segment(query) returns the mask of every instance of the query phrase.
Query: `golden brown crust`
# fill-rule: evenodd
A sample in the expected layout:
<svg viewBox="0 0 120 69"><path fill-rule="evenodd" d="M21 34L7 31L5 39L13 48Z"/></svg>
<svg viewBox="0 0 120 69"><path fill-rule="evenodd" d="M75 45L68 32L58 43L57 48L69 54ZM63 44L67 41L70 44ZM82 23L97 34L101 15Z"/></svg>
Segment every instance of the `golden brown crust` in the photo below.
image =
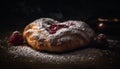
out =
<svg viewBox="0 0 120 69"><path fill-rule="evenodd" d="M42 25L46 23L45 22L41 20L45 19L48 20L45 18L41 19L38 19L37 23L36 21L35 21L26 26L23 32L23 36L26 40L30 46L37 50L44 51L42 50L53 52L62 52L67 51L78 48L84 46L88 45L91 40L91 39L94 35L93 34L94 32L89 27L85 29L90 29L90 32L89 30L87 31L92 33L91 34L89 38L88 33L84 32L84 30L80 30L81 26L79 29L79 25L77 29L76 27L74 31L73 29L75 28L73 28L70 30L66 31L66 27L64 32L64 30L60 31L55 34L47 34L49 33L45 31L47 30L42 27L38 27L40 26L44 26ZM72 32L76 31L75 32L77 31L77 33L71 33L72 30ZM84 27L84 22L83 25ZM48 19L49 21L49 18Z"/></svg>

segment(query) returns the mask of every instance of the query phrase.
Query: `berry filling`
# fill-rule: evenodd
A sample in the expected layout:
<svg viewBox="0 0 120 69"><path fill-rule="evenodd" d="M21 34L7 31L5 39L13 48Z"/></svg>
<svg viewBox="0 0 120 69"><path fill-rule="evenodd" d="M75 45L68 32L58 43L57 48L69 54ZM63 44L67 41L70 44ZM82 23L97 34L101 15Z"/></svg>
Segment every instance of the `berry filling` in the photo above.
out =
<svg viewBox="0 0 120 69"><path fill-rule="evenodd" d="M55 34L59 29L63 28L67 28L72 25L75 25L72 23L67 24L69 25L63 24L52 24L49 28L49 30L48 30L50 34Z"/></svg>
<svg viewBox="0 0 120 69"><path fill-rule="evenodd" d="M62 28L66 28L70 27L66 25L54 24L50 26L48 31L49 31L50 34L53 34L57 32L57 30L61 29Z"/></svg>

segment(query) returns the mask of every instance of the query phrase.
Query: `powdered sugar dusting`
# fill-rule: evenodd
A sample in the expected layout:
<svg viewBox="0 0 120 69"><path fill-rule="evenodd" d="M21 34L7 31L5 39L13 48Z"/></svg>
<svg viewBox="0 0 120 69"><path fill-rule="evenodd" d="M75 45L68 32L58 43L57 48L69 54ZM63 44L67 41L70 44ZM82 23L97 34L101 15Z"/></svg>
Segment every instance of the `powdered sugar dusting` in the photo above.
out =
<svg viewBox="0 0 120 69"><path fill-rule="evenodd" d="M67 36L63 37L57 40L60 42L62 42L72 40L72 37L70 36Z"/></svg>
<svg viewBox="0 0 120 69"><path fill-rule="evenodd" d="M39 37L40 39L45 38L50 38L51 42L53 42L56 37L60 40L64 40L63 39L67 41L69 39L67 38L66 37L70 37L68 38L71 39L73 38L69 35L74 34L78 34L84 38L89 41L94 35L94 31L85 23L81 21L73 21L71 20L64 22L61 23L52 19L48 18L40 18L42 19L38 19L32 22L31 24L33 24L36 26L32 26L36 28L37 29L31 28L34 30L29 29L29 30L25 32L32 32L34 33L30 36ZM51 35L47 29L51 26L49 25L51 25L54 24L65 25L69 27L65 28L64 27L60 29L57 30L56 33L52 34ZM49 37L47 37L42 35L37 32L39 30L43 32L41 33L43 33ZM66 36L64 37L61 36Z"/></svg>
<svg viewBox="0 0 120 69"><path fill-rule="evenodd" d="M28 29L25 33L31 33L36 32L32 29Z"/></svg>
<svg viewBox="0 0 120 69"><path fill-rule="evenodd" d="M90 48L83 50L75 50L77 51L61 54L53 54L42 52L37 51L27 46L13 46L9 48L8 49L8 53L11 54L15 55L11 57L15 60L19 58L20 58L20 56L24 57L21 61L27 62L31 62L29 63L34 62L32 63L36 62L40 63L55 64L79 64L85 62L87 59L87 61L91 61L91 63L95 62L95 59L101 56L103 56L103 54L97 49L98 50L94 49L88 49Z"/></svg>

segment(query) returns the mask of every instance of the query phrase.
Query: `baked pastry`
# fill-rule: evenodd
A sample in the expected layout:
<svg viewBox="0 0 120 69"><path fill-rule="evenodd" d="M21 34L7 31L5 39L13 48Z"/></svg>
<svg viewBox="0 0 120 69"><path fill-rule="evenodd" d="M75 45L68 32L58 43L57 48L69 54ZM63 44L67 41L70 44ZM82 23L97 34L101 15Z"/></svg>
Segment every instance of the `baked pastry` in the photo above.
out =
<svg viewBox="0 0 120 69"><path fill-rule="evenodd" d="M41 18L39 19L38 19L34 21L26 26L23 32L23 36L24 38L30 46L37 50L43 51L44 49L44 51L57 52L62 52L71 50L81 47L88 45L93 38L94 36L94 32L85 22L79 21L74 21L70 20L65 22L59 22L50 18Z"/></svg>

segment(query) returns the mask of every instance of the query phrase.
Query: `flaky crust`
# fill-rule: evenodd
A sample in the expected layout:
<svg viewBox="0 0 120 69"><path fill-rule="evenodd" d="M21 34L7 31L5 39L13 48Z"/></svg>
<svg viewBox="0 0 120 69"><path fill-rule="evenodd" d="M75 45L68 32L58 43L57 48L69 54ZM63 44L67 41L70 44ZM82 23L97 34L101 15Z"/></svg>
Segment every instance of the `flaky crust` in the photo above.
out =
<svg viewBox="0 0 120 69"><path fill-rule="evenodd" d="M43 51L58 52L62 52L71 50L81 47L88 45L94 36L94 31L85 23L81 21L69 21L71 20L62 23L59 22L49 18L42 18L38 19L34 21L26 26L23 32L23 36L27 42L30 46L37 50ZM47 29L48 29L48 27L52 24L54 23L57 24L61 23L60 24L64 24L68 26L68 25L73 24L75 24L70 26L68 28L64 28L60 29L54 34L50 34Z"/></svg>

